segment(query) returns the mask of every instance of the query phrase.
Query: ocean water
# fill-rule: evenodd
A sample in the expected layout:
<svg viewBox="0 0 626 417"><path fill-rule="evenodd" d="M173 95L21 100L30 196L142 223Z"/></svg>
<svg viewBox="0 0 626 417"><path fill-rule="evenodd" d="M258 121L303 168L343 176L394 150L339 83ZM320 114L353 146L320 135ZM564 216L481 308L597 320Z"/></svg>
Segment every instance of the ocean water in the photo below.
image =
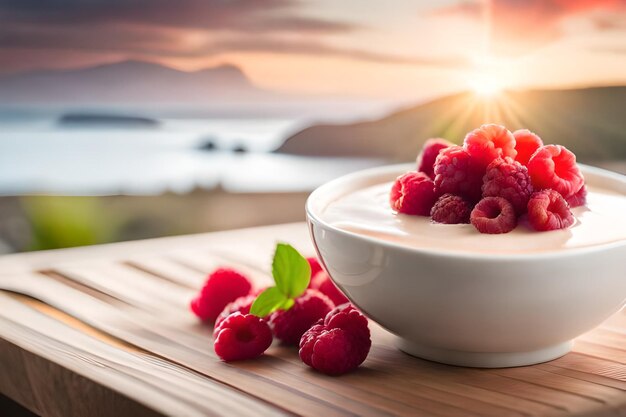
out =
<svg viewBox="0 0 626 417"><path fill-rule="evenodd" d="M231 192L271 192L308 191L328 180L346 173L384 163L377 159L321 158L274 154L269 152L275 149L291 134L306 126L307 121L284 118L268 118L162 119L156 128L121 127L70 127L59 124L55 118L46 116L25 118L0 116L0 195L52 194L77 195L185 193L199 187L208 189L219 186ZM199 148L210 140L217 150L207 151ZM248 153L232 153L234 147L244 147Z"/></svg>

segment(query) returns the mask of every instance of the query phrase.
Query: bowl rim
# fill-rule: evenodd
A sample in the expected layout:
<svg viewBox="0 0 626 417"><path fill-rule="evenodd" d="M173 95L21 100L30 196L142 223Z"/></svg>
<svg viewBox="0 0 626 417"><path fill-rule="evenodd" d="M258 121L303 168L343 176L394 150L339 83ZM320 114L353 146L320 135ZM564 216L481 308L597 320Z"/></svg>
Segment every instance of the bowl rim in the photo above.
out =
<svg viewBox="0 0 626 417"><path fill-rule="evenodd" d="M403 163L370 168L344 175L329 181L316 188L308 197L304 206L308 223L315 223L343 236L362 240L366 242L409 254L427 255L435 257L498 261L517 260L530 260L556 258L585 255L626 246L626 239L576 248L559 249L537 252L505 252L501 253L495 252L488 253L480 252L472 252L452 249L446 250L413 247L341 229L326 222L317 215L311 206L316 198L327 190L365 176L381 175L396 172L400 175L404 171L414 169L414 164ZM583 174L588 173L617 181L626 185L626 175L604 169L583 164L578 164Z"/></svg>

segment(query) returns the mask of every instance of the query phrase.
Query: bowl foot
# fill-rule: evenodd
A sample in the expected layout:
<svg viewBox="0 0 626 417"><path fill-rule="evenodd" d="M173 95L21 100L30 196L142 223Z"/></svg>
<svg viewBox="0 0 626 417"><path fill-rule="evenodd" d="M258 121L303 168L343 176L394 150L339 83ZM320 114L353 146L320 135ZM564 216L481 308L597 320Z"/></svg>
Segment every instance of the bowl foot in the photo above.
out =
<svg viewBox="0 0 626 417"><path fill-rule="evenodd" d="M432 361L459 366L485 368L498 368L524 366L540 363L552 360L562 356L569 352L574 342L570 341L537 350L524 352L469 352L443 349L419 344L399 338L397 342L398 348L407 354Z"/></svg>

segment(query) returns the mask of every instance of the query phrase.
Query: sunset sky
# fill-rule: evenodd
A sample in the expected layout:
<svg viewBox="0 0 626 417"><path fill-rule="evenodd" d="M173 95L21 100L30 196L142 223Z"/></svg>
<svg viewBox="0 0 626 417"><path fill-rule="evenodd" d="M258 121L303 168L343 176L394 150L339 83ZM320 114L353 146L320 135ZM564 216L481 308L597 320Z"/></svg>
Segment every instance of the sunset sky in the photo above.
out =
<svg viewBox="0 0 626 417"><path fill-rule="evenodd" d="M71 68L129 59L150 60L186 70L193 70L225 63L237 64L258 86L287 92L365 97L397 98L426 97L463 89L484 87L486 82L509 88L626 84L626 0L494 0L490 1L352 0L0 0L0 72L5 73L44 68Z"/></svg>

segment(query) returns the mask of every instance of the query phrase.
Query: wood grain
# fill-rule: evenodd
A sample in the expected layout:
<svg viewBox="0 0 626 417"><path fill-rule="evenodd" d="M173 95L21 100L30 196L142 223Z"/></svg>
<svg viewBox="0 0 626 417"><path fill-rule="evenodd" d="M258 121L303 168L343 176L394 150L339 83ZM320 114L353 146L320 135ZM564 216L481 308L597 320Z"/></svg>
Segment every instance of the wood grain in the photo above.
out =
<svg viewBox="0 0 626 417"><path fill-rule="evenodd" d="M260 288L270 282L268 271L272 251L276 241L288 241L304 252L313 253L304 224L280 226L119 244L0 258L0 288L11 293L0 294L0 392L42 415L218 415L395 416L599 416L626 415L626 312L621 312L578 340L572 353L551 362L528 367L489 370L452 367L413 358L396 350L393 336L371 322L373 348L364 365L354 373L336 378L319 375L300 363L296 349L274 344L260 360L228 364L219 361L211 347L211 328L197 322L188 311L187 303L203 282L207 272L219 266L232 266L246 271ZM79 397L82 401L61 401L57 398ZM55 391L45 389L54 380Z"/></svg>

